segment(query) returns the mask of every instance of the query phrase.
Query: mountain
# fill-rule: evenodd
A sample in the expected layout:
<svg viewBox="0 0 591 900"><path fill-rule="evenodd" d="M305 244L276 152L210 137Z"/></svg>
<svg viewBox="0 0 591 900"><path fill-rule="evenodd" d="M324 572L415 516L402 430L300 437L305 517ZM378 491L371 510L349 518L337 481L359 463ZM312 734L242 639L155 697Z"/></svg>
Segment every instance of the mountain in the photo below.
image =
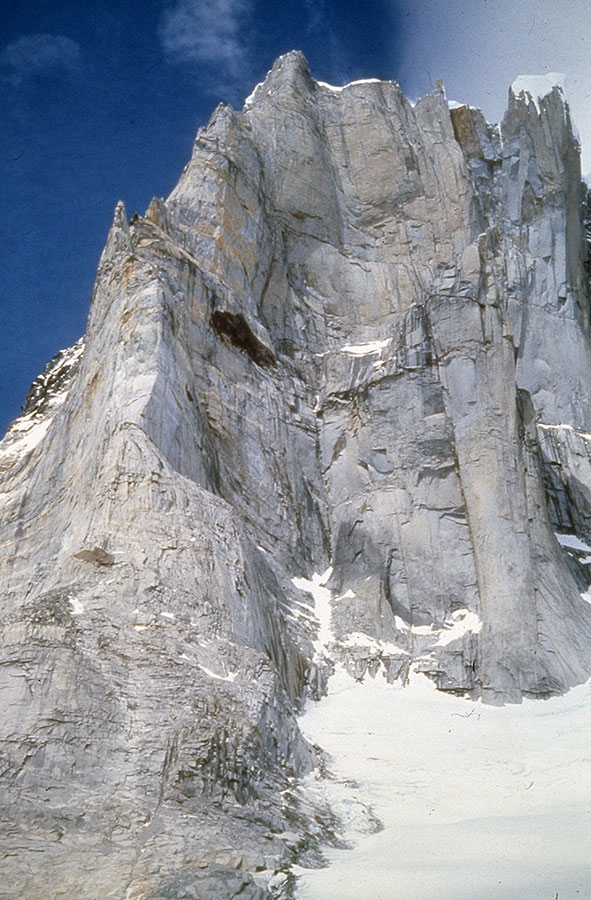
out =
<svg viewBox="0 0 591 900"><path fill-rule="evenodd" d="M291 862L316 864L321 840L338 839L335 815L302 788L300 777L322 763L322 751L303 740L296 717L304 696L321 697L335 664L359 679L372 676L403 683L411 672L423 672L441 689L496 704L561 693L591 676L591 606L586 597L591 536L591 362L588 260L578 149L565 98L557 85L538 98L518 84L499 128L470 106L448 105L441 84L412 106L394 82L362 81L338 89L313 80L301 53L281 57L239 112L221 105L196 139L192 156L170 197L129 220L120 203L99 266L86 336L48 364L0 446L0 547L3 700L0 832L5 839L2 897L150 900L287 897Z"/></svg>

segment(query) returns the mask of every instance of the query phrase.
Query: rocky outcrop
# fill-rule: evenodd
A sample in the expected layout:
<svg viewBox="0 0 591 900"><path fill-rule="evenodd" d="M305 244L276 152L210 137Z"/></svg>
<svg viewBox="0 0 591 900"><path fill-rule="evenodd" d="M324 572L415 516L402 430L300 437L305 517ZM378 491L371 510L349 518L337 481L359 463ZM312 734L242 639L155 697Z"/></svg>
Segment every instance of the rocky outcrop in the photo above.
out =
<svg viewBox="0 0 591 900"><path fill-rule="evenodd" d="M427 673L440 688L499 702L564 691L591 673L591 607L584 598L588 564L553 532L591 539L589 454L591 366L587 262L577 150L567 107L558 87L537 102L526 93L512 95L501 127L488 125L479 110L448 106L441 85L412 107L394 82L360 82L336 89L313 80L300 53L282 57L239 112L220 106L196 139L193 155L172 195L129 222L120 204L100 264L85 341L55 360L34 385L25 408L0 447L0 574L2 586L2 821L11 897L75 898L262 897L289 891L282 872L296 856L316 860L315 840L335 824L293 786L318 760L298 731L295 713L306 691L320 695L332 663L340 660L355 678L383 671L389 680L405 679L411 668ZM301 584L324 571L331 600L325 631L312 591Z"/></svg>

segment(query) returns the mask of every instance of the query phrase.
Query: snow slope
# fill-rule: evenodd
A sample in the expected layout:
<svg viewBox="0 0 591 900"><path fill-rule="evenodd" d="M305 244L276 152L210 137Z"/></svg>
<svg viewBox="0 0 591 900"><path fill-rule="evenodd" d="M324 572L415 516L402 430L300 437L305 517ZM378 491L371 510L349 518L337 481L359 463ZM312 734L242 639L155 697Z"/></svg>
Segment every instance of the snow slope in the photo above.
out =
<svg viewBox="0 0 591 900"><path fill-rule="evenodd" d="M386 684L381 675L359 684L339 670L331 681L329 697L308 705L300 724L306 736L326 749L332 758L332 771L340 784L341 808L367 801L384 825L383 831L371 835L349 832L353 849L327 851L328 867L320 870L299 870L298 900L557 900L591 898L591 686L587 684L549 701L525 701L522 705L496 708L438 693L424 676L414 675L407 689ZM335 784L328 783L328 794L334 803Z"/></svg>

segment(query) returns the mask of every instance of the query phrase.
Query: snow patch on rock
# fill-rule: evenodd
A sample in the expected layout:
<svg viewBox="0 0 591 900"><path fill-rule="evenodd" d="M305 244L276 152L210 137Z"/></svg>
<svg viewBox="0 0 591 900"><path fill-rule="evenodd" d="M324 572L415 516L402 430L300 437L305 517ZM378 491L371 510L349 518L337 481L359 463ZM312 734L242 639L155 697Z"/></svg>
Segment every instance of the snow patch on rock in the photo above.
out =
<svg viewBox="0 0 591 900"><path fill-rule="evenodd" d="M68 599L71 607L72 616L84 614L85 608L81 601L74 597L70 596Z"/></svg>
<svg viewBox="0 0 591 900"><path fill-rule="evenodd" d="M199 667L203 672L211 678L221 681L232 683L236 680L237 672L230 672L226 675L221 675L206 667L200 664Z"/></svg>
<svg viewBox="0 0 591 900"><path fill-rule="evenodd" d="M24 415L15 421L0 446L0 456L5 458L16 457L32 452L44 437L52 419L39 419L30 415Z"/></svg>
<svg viewBox="0 0 591 900"><path fill-rule="evenodd" d="M341 347L341 351L349 355L357 357L361 357L369 355L381 354L384 349L388 347L391 342L391 338L383 340L364 343L356 345L346 345Z"/></svg>
<svg viewBox="0 0 591 900"><path fill-rule="evenodd" d="M355 86L366 84L379 84L381 80L373 78L375 79L362 79L347 83L346 85L338 86L333 85L320 81L316 82L319 86L334 93L340 93L346 89Z"/></svg>
<svg viewBox="0 0 591 900"><path fill-rule="evenodd" d="M559 544L566 549L591 553L591 546L576 536L571 534L566 534L555 532Z"/></svg>
<svg viewBox="0 0 591 900"><path fill-rule="evenodd" d="M477 614L467 609L460 609L451 614L451 621L446 621L443 629L435 645L437 647L447 646L455 641L461 639L468 633L477 634L482 630L482 622Z"/></svg>
<svg viewBox="0 0 591 900"><path fill-rule="evenodd" d="M327 655L329 645L334 642L334 633L332 627L332 592L326 586L334 570L330 566L324 573L320 574L315 572L310 579L295 577L291 580L295 587L312 595L314 602L314 613L317 623L317 638L313 643L316 655L323 657Z"/></svg>

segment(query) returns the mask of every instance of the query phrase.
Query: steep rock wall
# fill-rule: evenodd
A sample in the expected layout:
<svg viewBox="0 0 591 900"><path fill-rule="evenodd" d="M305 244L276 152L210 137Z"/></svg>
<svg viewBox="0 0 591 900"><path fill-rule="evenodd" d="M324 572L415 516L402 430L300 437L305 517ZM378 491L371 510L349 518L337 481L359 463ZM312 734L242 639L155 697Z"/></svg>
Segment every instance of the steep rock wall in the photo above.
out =
<svg viewBox="0 0 591 900"><path fill-rule="evenodd" d="M292 580L332 569L331 655L358 677L381 668L390 680L423 670L442 688L498 702L563 691L591 672L591 607L579 594L588 585L585 563L557 541L553 529L591 538L589 519L589 309L580 174L568 109L557 88L537 105L527 95L513 96L500 129L466 106L449 110L441 85L412 107L394 83L363 82L336 89L313 81L300 53L281 58L239 112L221 106L197 137L191 159L171 196L129 222L120 205L100 264L85 343L58 359L43 376L0 448L0 528L3 642L3 816L13 896L44 897L59 883L75 898L181 896L183 890L263 897L262 883L307 844L280 837L313 819L287 789L316 759L298 733L294 712L304 691L321 692L330 662L318 647L313 604ZM324 830L332 823L326 811L314 811Z"/></svg>

